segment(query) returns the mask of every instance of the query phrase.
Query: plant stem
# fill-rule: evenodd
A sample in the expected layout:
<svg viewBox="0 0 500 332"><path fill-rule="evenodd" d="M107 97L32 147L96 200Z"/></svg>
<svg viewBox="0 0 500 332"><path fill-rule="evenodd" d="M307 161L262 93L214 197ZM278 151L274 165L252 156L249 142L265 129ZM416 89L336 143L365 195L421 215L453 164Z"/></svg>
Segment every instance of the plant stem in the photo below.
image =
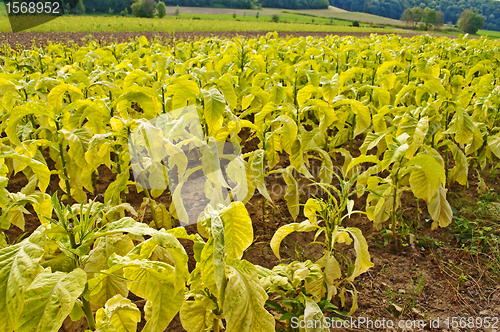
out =
<svg viewBox="0 0 500 332"><path fill-rule="evenodd" d="M146 196L149 200L149 205L154 223L156 229L160 229L159 228L157 217L155 211L154 200L152 199L148 189L147 189L145 185L143 185L144 191Z"/></svg>
<svg viewBox="0 0 500 332"><path fill-rule="evenodd" d="M83 308L89 327L90 330L95 331L96 329L96 324L92 312L89 301L88 301L83 297L85 296L81 296L81 300L83 305ZM85 294L88 290L88 284L86 284L84 292Z"/></svg>
<svg viewBox="0 0 500 332"><path fill-rule="evenodd" d="M416 207L417 221L417 225L420 226L420 213L419 200L420 199L416 198Z"/></svg>
<svg viewBox="0 0 500 332"><path fill-rule="evenodd" d="M221 315L223 312L223 307L225 295L226 285L227 287L227 281L225 277L222 281L220 292L220 304L217 304L218 308L213 311L213 313L217 316ZM220 327L219 322L220 324L220 319L214 316L213 327L214 332L218 332L220 331Z"/></svg>
<svg viewBox="0 0 500 332"><path fill-rule="evenodd" d="M218 318L214 318L213 322L213 326L214 332L218 332L220 331L219 326L219 320Z"/></svg>
<svg viewBox="0 0 500 332"><path fill-rule="evenodd" d="M114 115L114 109L111 105L110 110L110 117L112 118ZM110 104L112 104L112 93L110 90L109 93Z"/></svg>
<svg viewBox="0 0 500 332"><path fill-rule="evenodd" d="M59 147L60 153L61 162L64 178L68 202L69 205L72 205L73 201L71 196L70 189L69 179L66 164L66 162L63 151L64 151L64 146L63 144L64 138L63 136L59 143ZM60 127L59 122L60 121L56 120L56 127L57 131L60 131Z"/></svg>
<svg viewBox="0 0 500 332"><path fill-rule="evenodd" d="M399 168L394 178L394 183L393 202L391 217L392 226L391 224L392 237L393 236L395 240L397 239L396 232L396 209L398 185L397 176L398 176Z"/></svg>

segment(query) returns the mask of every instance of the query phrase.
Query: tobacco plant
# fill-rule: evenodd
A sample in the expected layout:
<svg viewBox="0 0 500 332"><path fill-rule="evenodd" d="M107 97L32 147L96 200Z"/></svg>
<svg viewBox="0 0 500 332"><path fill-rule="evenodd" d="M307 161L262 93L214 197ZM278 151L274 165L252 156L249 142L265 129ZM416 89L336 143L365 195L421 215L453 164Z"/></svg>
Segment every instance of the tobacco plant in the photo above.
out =
<svg viewBox="0 0 500 332"><path fill-rule="evenodd" d="M82 204L74 211L68 206L61 205L54 194L52 201L56 218L45 218L40 226L28 238L17 244L0 249L1 264L0 286L3 295L0 299L0 326L3 331L58 331L66 317L77 320L85 316L90 330L101 331L109 329L136 331L136 323L140 320L140 312L136 305L126 299L130 291L147 301L145 307L146 320L145 331L155 331L164 330L180 308L184 294L185 283L188 277L187 256L184 249L175 236L165 231L158 231L127 217L107 224L102 217L104 205L93 208L92 203L86 207ZM136 247L132 239L140 242ZM149 240L144 240L143 236L149 236Z"/></svg>
<svg viewBox="0 0 500 332"><path fill-rule="evenodd" d="M446 198L447 189L444 189L446 181L442 157L432 149L427 149L423 145L414 150L410 137L406 132L396 137L390 133L373 142L387 146L381 161L377 156L369 156L363 155L352 160L348 167L348 171L362 163L375 163L375 166L370 166L358 179L358 187L364 187L369 192L366 202L366 214L374 223L375 229L381 229L383 223L390 218L391 222L392 242L393 251L400 251L400 240L396 232L397 220L397 212L401 205L402 194L406 191L411 191L417 199L423 199L427 204L429 212L434 221L432 225L433 230L439 226L446 227L451 222L452 210ZM378 175L384 171L388 173L385 178ZM417 149L422 149L420 153L413 155Z"/></svg>
<svg viewBox="0 0 500 332"><path fill-rule="evenodd" d="M354 201L348 198L355 192L352 188L356 178L346 180L335 172L340 188L332 185L318 184L325 191L327 198L325 199L318 197L309 199L304 206L304 214L308 219L300 223L294 223L280 227L273 236L270 245L276 257L280 260L279 248L284 238L294 232L308 232L315 231L315 242L322 244L324 248L323 256L316 263L322 268L323 278L323 283L319 283L316 295L316 299L324 297L330 302L334 296L338 296L342 306L345 306L345 292L351 293L353 298L350 315L357 309L357 292L353 283L355 278L373 266L371 262L366 241L360 230L354 227L342 227L342 222L345 218L349 218L353 213L363 213L354 209ZM338 254L337 244L353 245L356 253L356 257L353 268L342 271L340 261L345 266L342 256ZM318 238L322 235L322 239Z"/></svg>
<svg viewBox="0 0 500 332"><path fill-rule="evenodd" d="M244 251L253 243L253 228L248 212L241 202L236 202L226 207L222 206L213 207L209 204L202 234L206 234L207 242L195 248L196 267L191 273L188 283L189 290L180 312L180 316L183 327L189 332L200 331L213 331L217 332L223 329L228 332L235 331L275 331L275 322L273 317L264 307L268 296L259 281L257 268L249 262L242 259Z"/></svg>
<svg viewBox="0 0 500 332"><path fill-rule="evenodd" d="M324 282L322 270L320 266L309 261L302 262L293 262L287 265L281 264L276 266L271 270L257 266L259 273L259 278L262 285L272 298L266 301L266 306L281 314L279 320L285 322L289 332L299 331L299 328L292 327L292 319L299 321L305 321L306 325L317 322L324 322L324 314L328 312L333 312L339 315L344 315L324 297L318 302L321 295L321 286Z"/></svg>

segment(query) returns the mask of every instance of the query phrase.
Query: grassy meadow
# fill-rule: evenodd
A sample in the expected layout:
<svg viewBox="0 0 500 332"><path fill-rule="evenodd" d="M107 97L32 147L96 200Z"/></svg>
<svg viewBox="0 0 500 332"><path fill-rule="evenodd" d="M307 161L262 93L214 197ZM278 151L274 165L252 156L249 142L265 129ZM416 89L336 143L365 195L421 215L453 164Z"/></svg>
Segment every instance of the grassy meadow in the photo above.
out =
<svg viewBox="0 0 500 332"><path fill-rule="evenodd" d="M271 22L269 17L262 17L257 21L254 16L252 20L249 15L245 20L223 19L214 17L214 20L202 19L195 19L187 17L182 17L177 18L169 16L162 19L96 15L78 16L66 15L39 26L33 28L25 31L34 32L140 32L149 31L153 32L198 31L304 31L337 32L362 32L385 33L394 33L400 30L387 28L355 27L343 25L315 24ZM0 17L0 32L10 32L11 28L7 17ZM304 18L312 20L312 18L304 16Z"/></svg>

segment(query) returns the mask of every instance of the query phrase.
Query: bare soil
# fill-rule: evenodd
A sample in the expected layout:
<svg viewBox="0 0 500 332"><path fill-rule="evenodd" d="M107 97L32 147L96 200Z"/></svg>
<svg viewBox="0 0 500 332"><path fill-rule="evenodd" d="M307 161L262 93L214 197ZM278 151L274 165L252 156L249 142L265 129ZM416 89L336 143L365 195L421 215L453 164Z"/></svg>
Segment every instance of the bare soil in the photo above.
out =
<svg viewBox="0 0 500 332"><path fill-rule="evenodd" d="M34 44L38 46L45 46L50 41L57 43L75 43L82 45L91 39L95 41L110 42L121 42L128 41L137 37L144 36L150 39L159 38L165 40L174 38L183 40L211 37L216 37L229 38L239 36L250 38L256 38L267 35L267 31L222 31L220 32L176 32L175 36L167 32L118 32L114 33L106 32L29 32L7 33L0 33L0 44L8 44L17 49L28 49ZM319 38L323 38L329 35L348 36L363 37L370 36L370 33L360 32L289 32L283 31L278 33L279 37L295 36L294 37L310 36ZM417 33L410 31L404 33L398 34L404 36L412 36Z"/></svg>

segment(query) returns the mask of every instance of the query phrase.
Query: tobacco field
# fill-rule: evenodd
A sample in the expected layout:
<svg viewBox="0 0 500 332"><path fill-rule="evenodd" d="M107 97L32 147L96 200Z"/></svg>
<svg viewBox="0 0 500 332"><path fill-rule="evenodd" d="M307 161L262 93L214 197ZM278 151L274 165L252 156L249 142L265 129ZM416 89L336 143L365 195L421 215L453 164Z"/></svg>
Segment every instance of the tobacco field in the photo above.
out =
<svg viewBox="0 0 500 332"><path fill-rule="evenodd" d="M81 331L263 331L328 331L308 326L294 327L291 321L341 320L356 316L369 273L377 269L365 229L351 220L365 220L385 253L399 257L421 240L420 233L434 234L450 227L460 206L453 206L450 194L476 186L490 192L484 173L497 174L500 151L500 42L486 39L380 36L362 37L282 38L272 32L260 38L201 38L190 40L149 40L144 37L122 43L89 41L83 45L54 43L25 50L2 47L0 64L0 331L58 331L70 321L80 322ZM293 243L305 240L317 250L299 256ZM386 303L401 314L426 315L420 311ZM499 232L488 234L489 247L498 249ZM500 261L500 252L485 252L492 261ZM252 254L266 247L265 262ZM487 277L498 282L500 274L492 272Z"/></svg>

